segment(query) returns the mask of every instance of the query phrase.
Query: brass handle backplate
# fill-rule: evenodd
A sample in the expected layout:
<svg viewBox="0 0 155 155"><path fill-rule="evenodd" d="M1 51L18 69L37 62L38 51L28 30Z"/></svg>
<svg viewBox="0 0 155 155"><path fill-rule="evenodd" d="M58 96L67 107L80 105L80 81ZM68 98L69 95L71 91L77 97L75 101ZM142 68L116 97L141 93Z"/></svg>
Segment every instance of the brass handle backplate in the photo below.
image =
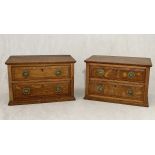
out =
<svg viewBox="0 0 155 155"><path fill-rule="evenodd" d="M131 71L128 73L128 78L132 79L133 78L135 77L135 72Z"/></svg>
<svg viewBox="0 0 155 155"><path fill-rule="evenodd" d="M29 88L23 88L23 94L26 95L30 95L31 91L31 89Z"/></svg>
<svg viewBox="0 0 155 155"><path fill-rule="evenodd" d="M105 71L103 70L105 69L97 69L96 73L98 77L99 76L104 76Z"/></svg>
<svg viewBox="0 0 155 155"><path fill-rule="evenodd" d="M56 77L57 76L61 76L62 75L62 71L59 69L58 68L55 72Z"/></svg>
<svg viewBox="0 0 155 155"><path fill-rule="evenodd" d="M61 93L62 91L62 87L58 85L55 87L55 92L57 93Z"/></svg>
<svg viewBox="0 0 155 155"><path fill-rule="evenodd" d="M128 89L127 92L128 96L133 96L134 94L134 93L132 89Z"/></svg>
<svg viewBox="0 0 155 155"><path fill-rule="evenodd" d="M103 92L104 90L104 86L102 85L98 85L97 88L98 93L99 92Z"/></svg>
<svg viewBox="0 0 155 155"><path fill-rule="evenodd" d="M24 70L22 75L23 75L24 78L27 78L29 75L29 71L28 70Z"/></svg>

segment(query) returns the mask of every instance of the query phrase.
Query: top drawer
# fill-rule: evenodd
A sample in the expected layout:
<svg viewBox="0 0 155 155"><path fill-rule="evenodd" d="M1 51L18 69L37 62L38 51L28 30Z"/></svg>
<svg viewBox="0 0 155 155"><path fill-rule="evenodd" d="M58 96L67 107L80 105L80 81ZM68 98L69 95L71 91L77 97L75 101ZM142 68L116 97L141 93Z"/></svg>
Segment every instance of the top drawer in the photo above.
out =
<svg viewBox="0 0 155 155"><path fill-rule="evenodd" d="M71 74L70 75L71 70L70 72L71 68L70 65L55 65L57 66L52 65L50 66L33 66L35 67L31 66L13 66L11 70L12 74L12 80L17 81L35 80L50 79L61 79L70 78Z"/></svg>
<svg viewBox="0 0 155 155"><path fill-rule="evenodd" d="M135 67L136 68L132 67L125 67L119 66L121 67L117 66L118 67L112 66L102 65L98 64L100 65L90 65L90 71L89 73L91 78L97 78L111 80L125 81L134 82L145 82L145 75L146 73L145 68Z"/></svg>

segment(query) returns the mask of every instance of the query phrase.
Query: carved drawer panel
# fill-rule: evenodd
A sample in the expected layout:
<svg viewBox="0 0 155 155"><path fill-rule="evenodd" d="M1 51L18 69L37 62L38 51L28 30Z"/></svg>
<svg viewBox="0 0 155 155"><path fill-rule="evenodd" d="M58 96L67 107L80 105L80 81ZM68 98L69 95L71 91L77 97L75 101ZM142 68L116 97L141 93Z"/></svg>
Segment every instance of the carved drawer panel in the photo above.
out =
<svg viewBox="0 0 155 155"><path fill-rule="evenodd" d="M18 81L36 80L45 79L55 79L70 78L70 66L65 66L65 65L63 66L59 65L57 66L28 66L22 67L24 66L20 67L22 66L14 67L12 67L12 76L13 80Z"/></svg>
<svg viewBox="0 0 155 155"><path fill-rule="evenodd" d="M104 98L105 97L110 97L126 99L142 101L144 100L144 86L142 85L132 85L128 84L116 83L110 82L112 83L107 82L97 81L90 81L89 90L89 94L92 95L96 95L100 96Z"/></svg>
<svg viewBox="0 0 155 155"><path fill-rule="evenodd" d="M108 66L96 65L90 65L90 77L95 78L111 80L127 81L132 82L144 82L145 80L145 69L135 68L137 67L133 68L119 67Z"/></svg>
<svg viewBox="0 0 155 155"><path fill-rule="evenodd" d="M42 99L46 97L52 96L54 97L65 96L69 96L70 94L70 82L47 82L43 83L29 83L17 84L13 84L13 92L14 98L15 100L28 99L33 99L38 98Z"/></svg>

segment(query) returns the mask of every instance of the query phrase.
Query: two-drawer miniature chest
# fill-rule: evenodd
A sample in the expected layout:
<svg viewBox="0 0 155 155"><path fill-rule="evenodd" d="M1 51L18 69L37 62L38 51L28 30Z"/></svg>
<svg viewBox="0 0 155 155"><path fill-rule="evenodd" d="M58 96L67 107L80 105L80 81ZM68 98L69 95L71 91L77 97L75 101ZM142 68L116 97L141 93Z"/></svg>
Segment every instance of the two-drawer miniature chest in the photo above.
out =
<svg viewBox="0 0 155 155"><path fill-rule="evenodd" d="M71 56L67 55L41 55L39 56L12 56L5 62L8 66L9 84L9 88L10 100L9 105L27 104L34 103L42 103L56 101L60 101L75 100L74 95L74 64L76 61Z"/></svg>
<svg viewBox="0 0 155 155"><path fill-rule="evenodd" d="M86 64L86 82L85 99L95 100L109 102L121 103L126 104L142 106L148 106L148 93L149 77L150 67L152 66L151 59L147 58L124 57L106 56L95 56L95 55L85 60Z"/></svg>

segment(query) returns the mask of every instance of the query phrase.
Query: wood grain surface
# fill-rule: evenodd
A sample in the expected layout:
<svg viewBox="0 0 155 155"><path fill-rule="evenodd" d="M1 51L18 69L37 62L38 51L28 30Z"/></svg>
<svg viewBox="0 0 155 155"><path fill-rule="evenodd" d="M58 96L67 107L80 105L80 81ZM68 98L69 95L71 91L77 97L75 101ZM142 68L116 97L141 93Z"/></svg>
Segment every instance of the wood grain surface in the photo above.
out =
<svg viewBox="0 0 155 155"><path fill-rule="evenodd" d="M112 102L126 104L142 106L148 107L148 95L149 75L150 67L152 66L151 59L147 58L118 57L110 56L93 56L85 60L86 64L86 78L85 99L103 101L108 102Z"/></svg>
<svg viewBox="0 0 155 155"><path fill-rule="evenodd" d="M6 64L8 65L9 83L9 93L10 98L9 105L20 105L25 104L42 103L51 102L66 101L75 100L74 93L74 66L75 60L70 56L65 56L62 55L58 56L18 56L16 57L12 56L7 60Z"/></svg>

